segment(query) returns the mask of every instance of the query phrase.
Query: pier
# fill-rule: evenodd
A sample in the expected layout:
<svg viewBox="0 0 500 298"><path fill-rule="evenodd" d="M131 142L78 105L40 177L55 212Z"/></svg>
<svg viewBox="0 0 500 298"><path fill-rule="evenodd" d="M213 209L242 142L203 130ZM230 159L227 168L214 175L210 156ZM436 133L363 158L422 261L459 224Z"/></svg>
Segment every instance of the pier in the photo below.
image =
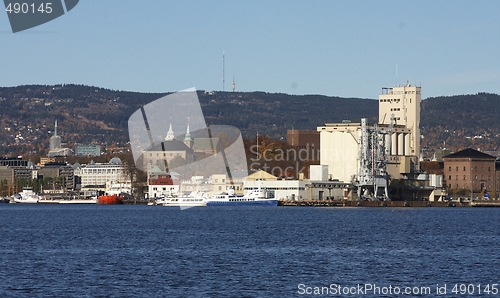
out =
<svg viewBox="0 0 500 298"><path fill-rule="evenodd" d="M278 206L326 207L500 207L500 200L492 201L480 201L468 202L450 201L446 202L438 201L437 202L431 201L364 201L342 200L294 200L296 201L288 200L279 200Z"/></svg>

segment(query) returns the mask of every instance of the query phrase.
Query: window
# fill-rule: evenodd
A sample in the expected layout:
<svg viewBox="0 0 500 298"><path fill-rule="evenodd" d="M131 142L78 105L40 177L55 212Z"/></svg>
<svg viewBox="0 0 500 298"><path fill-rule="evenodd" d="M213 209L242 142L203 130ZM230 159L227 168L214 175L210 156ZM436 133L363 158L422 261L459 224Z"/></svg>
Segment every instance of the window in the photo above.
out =
<svg viewBox="0 0 500 298"><path fill-rule="evenodd" d="M466 175L464 175L463 178L463 180L466 180Z"/></svg>
<svg viewBox="0 0 500 298"><path fill-rule="evenodd" d="M452 179L450 174L449 176L449 180L451 180Z"/></svg>
<svg viewBox="0 0 500 298"><path fill-rule="evenodd" d="M456 175L456 180L460 179L458 177L460 176Z"/></svg>
<svg viewBox="0 0 500 298"><path fill-rule="evenodd" d="M449 171L451 171L451 165L449 168Z"/></svg>
<svg viewBox="0 0 500 298"><path fill-rule="evenodd" d="M458 165L456 168L456 171L458 171Z"/></svg>
<svg viewBox="0 0 500 298"><path fill-rule="evenodd" d="M464 166L463 170L466 171L466 166Z"/></svg>

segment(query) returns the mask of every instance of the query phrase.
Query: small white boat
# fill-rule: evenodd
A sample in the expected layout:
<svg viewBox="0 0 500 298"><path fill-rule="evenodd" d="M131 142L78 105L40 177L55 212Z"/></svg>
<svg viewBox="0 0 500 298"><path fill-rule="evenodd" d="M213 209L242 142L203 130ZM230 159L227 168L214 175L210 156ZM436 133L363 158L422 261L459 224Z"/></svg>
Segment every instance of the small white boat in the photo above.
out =
<svg viewBox="0 0 500 298"><path fill-rule="evenodd" d="M36 204L40 201L40 196L34 192L32 188L26 187L25 189L24 187L22 192L14 195L12 200L16 203L25 203Z"/></svg>

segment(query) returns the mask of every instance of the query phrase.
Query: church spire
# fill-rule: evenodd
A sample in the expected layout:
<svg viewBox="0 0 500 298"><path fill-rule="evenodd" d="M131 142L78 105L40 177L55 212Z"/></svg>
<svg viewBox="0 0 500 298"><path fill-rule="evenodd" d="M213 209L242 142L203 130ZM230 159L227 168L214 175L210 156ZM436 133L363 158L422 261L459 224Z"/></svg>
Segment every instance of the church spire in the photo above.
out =
<svg viewBox="0 0 500 298"><path fill-rule="evenodd" d="M183 141L185 145L192 149L193 147L194 141L192 137L191 138L189 123L189 117L188 120L187 128L185 136L184 141Z"/></svg>
<svg viewBox="0 0 500 298"><path fill-rule="evenodd" d="M170 122L170 126L169 129L165 138L166 141L171 141L175 139L175 136L172 128L172 124Z"/></svg>
<svg viewBox="0 0 500 298"><path fill-rule="evenodd" d="M54 136L57 136L57 118L55 121L55 125Z"/></svg>
<svg viewBox="0 0 500 298"><path fill-rule="evenodd" d="M189 123L188 122L187 129L185 136L184 141L192 141L192 139L190 133Z"/></svg>

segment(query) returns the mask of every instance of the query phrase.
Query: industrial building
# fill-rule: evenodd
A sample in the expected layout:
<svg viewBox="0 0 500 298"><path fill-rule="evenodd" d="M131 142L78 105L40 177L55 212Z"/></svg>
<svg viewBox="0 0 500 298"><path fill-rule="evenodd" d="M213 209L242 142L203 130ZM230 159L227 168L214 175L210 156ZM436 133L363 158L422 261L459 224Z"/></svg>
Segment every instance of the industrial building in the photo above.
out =
<svg viewBox="0 0 500 298"><path fill-rule="evenodd" d="M356 193L356 197L360 199L385 199L396 198L404 200L411 199L423 199L428 198L434 188L429 185L429 181L418 181L420 172L418 167L420 152L420 115L421 87L411 85L407 84L390 88L383 88L379 98L379 116L378 123L368 123L367 118L355 123L345 121L341 123L328 123L317 128L320 134L320 165L328 166L328 180L349 184L349 188Z"/></svg>

